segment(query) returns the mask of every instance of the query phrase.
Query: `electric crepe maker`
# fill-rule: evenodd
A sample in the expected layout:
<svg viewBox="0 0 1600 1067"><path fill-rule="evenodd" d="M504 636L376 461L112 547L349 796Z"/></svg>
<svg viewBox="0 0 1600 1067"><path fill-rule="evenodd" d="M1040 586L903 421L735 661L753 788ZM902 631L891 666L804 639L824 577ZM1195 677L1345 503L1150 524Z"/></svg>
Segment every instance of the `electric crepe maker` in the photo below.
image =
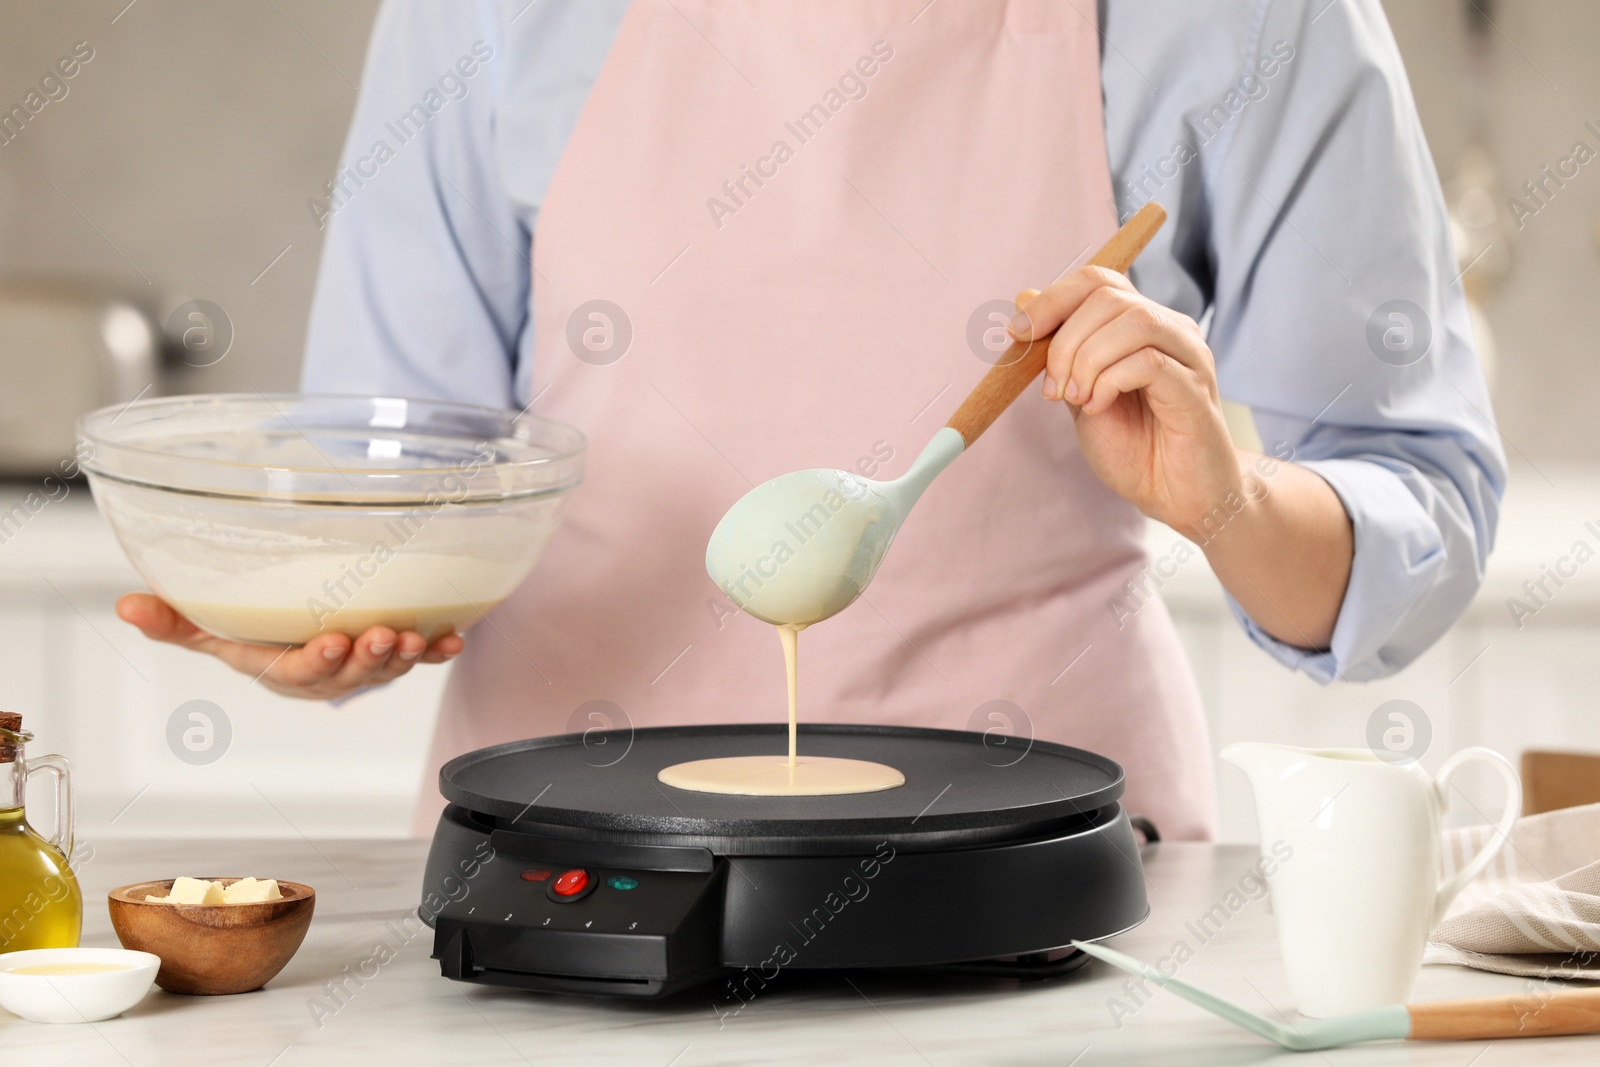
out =
<svg viewBox="0 0 1600 1067"><path fill-rule="evenodd" d="M1142 923L1149 910L1134 826L1120 804L1124 771L1106 757L1060 744L976 732L864 725L801 725L801 753L878 761L903 771L906 784L886 791L838 796L768 797L701 793L665 786L656 777L668 765L713 757L780 753L786 746L786 725L760 724L606 731L524 740L471 752L444 765L439 786L449 804L440 817L427 861L420 916L434 931L433 956L450 979L548 992L655 998L721 979L732 992L771 980L776 970L888 969L1048 978L1072 970L1087 958L1068 943L1104 939Z"/></svg>

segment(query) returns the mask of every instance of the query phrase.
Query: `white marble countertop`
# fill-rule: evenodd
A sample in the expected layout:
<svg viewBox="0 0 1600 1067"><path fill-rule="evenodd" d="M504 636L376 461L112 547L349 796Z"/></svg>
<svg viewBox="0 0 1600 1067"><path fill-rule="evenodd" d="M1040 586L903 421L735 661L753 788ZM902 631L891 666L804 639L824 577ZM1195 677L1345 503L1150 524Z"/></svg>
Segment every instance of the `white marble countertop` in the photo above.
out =
<svg viewBox="0 0 1600 1067"><path fill-rule="evenodd" d="M913 981L888 975L786 972L735 1017L719 1019L709 992L689 992L668 1001L647 1003L550 996L451 983L440 976L427 931L406 941L394 931L415 903L426 843L417 841L301 841L229 842L121 841L98 843L80 873L86 904L84 944L115 945L104 901L109 888L133 881L196 872L252 874L304 881L318 890L317 916L297 957L262 991L230 997L191 998L155 991L121 1018L93 1025L47 1026L27 1023L0 1011L0 1063L126 1065L404 1065L635 1064L682 1067L722 1064L1109 1064L1195 1065L1267 1063L1497 1065L1536 1062L1553 1065L1600 1062L1600 1036L1489 1043L1384 1043L1306 1056L1282 1052L1164 992L1140 1006L1126 994L1123 974L1093 963L1075 975L1045 983L971 979ZM1145 850L1153 914L1144 925L1110 944L1152 961L1185 939L1195 954L1180 970L1181 977L1265 1012L1291 1010L1266 904L1250 901L1203 943L1187 925L1224 898L1256 859L1252 847L1166 844ZM1424 968L1415 1000L1518 993L1522 980L1452 968ZM394 957L336 1000L327 989L374 955L382 944ZM1109 1004L1116 998L1135 1011L1116 1025ZM952 896L950 921L960 922L958 887L940 887Z"/></svg>

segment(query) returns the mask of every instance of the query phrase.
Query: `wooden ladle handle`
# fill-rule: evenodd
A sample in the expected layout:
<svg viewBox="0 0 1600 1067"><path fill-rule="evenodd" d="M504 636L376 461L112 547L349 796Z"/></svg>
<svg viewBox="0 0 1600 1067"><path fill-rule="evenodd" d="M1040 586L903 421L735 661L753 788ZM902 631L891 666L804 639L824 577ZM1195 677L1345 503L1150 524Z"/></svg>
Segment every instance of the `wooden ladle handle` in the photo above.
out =
<svg viewBox="0 0 1600 1067"><path fill-rule="evenodd" d="M1410 1040L1481 1040L1498 1038L1590 1034L1600 1032L1600 989L1550 993L1541 997L1532 993L1509 997L1494 997L1408 1004L1406 1008L1411 1018Z"/></svg>
<svg viewBox="0 0 1600 1067"><path fill-rule="evenodd" d="M1026 342L1013 342L999 361L971 392L946 425L958 431L969 447L1046 367L1050 336ZM1132 216L1090 260L1089 264L1125 273L1166 220L1166 212L1152 200Z"/></svg>

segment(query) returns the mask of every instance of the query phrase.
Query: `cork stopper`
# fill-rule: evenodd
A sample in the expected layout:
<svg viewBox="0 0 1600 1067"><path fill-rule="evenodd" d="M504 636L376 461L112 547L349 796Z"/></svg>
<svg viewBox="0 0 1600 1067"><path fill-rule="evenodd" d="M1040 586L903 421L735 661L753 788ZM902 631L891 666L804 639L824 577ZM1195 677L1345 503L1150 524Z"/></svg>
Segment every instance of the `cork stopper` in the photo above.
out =
<svg viewBox="0 0 1600 1067"><path fill-rule="evenodd" d="M18 756L19 741L22 730L22 716L18 713L0 712L0 763L8 763L15 762Z"/></svg>

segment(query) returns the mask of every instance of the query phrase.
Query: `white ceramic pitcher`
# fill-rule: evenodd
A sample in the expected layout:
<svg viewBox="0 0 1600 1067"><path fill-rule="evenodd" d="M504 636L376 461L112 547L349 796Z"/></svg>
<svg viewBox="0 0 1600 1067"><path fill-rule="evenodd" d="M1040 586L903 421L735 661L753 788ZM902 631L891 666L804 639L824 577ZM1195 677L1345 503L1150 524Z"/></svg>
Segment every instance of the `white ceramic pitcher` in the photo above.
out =
<svg viewBox="0 0 1600 1067"><path fill-rule="evenodd" d="M1283 959L1298 1010L1316 1019L1409 1001L1427 939L1456 895L1489 864L1504 845L1521 806L1521 786L1515 770L1500 754L1484 748L1465 748L1446 760L1436 780L1416 763L1396 763L1364 749L1310 750L1266 743L1240 743L1222 750L1222 758L1244 770L1253 786L1263 851L1281 842L1293 851L1268 877ZM1498 771L1506 784L1505 806L1492 838L1457 874L1440 884L1441 818L1448 804L1451 777L1471 760L1487 763Z"/></svg>

